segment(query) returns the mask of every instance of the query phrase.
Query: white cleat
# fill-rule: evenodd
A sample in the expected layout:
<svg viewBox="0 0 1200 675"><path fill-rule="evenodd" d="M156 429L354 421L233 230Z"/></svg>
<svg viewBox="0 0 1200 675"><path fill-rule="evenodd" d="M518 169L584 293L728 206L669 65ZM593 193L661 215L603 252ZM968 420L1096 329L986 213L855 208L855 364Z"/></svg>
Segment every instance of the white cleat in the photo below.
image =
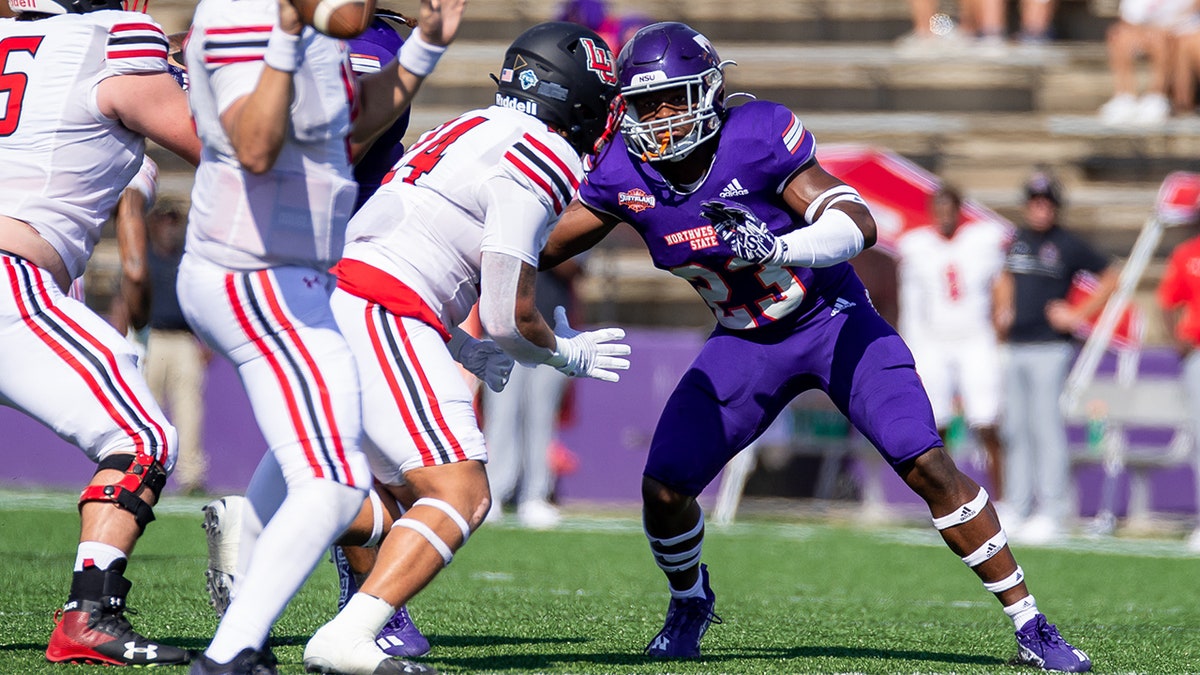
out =
<svg viewBox="0 0 1200 675"><path fill-rule="evenodd" d="M202 507L204 521L202 526L206 533L208 548L208 568L206 572L206 586L211 604L219 619L223 616L233 598L243 514L247 502L244 497L235 495L216 499Z"/></svg>
<svg viewBox="0 0 1200 675"><path fill-rule="evenodd" d="M553 529L559 525L562 518L557 508L543 500L528 500L520 503L517 510L517 517L521 526L532 529L542 530Z"/></svg>
<svg viewBox="0 0 1200 675"><path fill-rule="evenodd" d="M391 657L376 644L374 635L352 633L338 628L331 622L321 627L308 642L304 650L303 663L306 672L342 675L437 675L437 670L428 665Z"/></svg>

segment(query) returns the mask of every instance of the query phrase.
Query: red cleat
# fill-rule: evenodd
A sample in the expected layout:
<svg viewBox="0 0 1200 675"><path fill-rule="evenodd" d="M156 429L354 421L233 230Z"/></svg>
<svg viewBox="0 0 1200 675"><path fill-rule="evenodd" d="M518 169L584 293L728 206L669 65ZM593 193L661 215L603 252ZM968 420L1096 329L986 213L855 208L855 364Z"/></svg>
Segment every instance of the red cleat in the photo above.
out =
<svg viewBox="0 0 1200 675"><path fill-rule="evenodd" d="M186 650L152 641L137 633L124 615L125 608L118 598L112 598L114 606L107 606L97 601L71 600L63 610L56 612L56 625L46 650L46 660L53 662L146 666L187 664L192 655Z"/></svg>

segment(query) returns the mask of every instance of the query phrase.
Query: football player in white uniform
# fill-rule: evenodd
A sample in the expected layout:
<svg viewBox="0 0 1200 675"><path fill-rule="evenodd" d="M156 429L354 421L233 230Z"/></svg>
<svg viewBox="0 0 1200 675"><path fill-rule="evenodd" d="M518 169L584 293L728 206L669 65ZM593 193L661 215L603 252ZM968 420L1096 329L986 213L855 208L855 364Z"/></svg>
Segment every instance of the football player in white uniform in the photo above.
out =
<svg viewBox="0 0 1200 675"><path fill-rule="evenodd" d="M999 222L987 220L962 221L961 194L954 186L944 185L931 197L936 223L906 233L898 242L899 257L901 332L914 355L918 373L929 396L938 428L944 440L954 413L953 400L955 392L960 397L966 422L979 438L987 455L990 494L998 501L1002 498L1002 448L998 427L1001 399L1000 351L992 319L993 285L1003 268L1008 232Z"/></svg>
<svg viewBox="0 0 1200 675"><path fill-rule="evenodd" d="M332 305L339 324L354 352L362 385L364 430L371 443L365 445L375 478L390 489L406 487L417 497L412 507L392 523L370 574L337 617L318 630L305 648L304 665L310 671L347 674L426 672L420 664L391 660L374 639L394 611L430 582L481 523L490 507L485 444L473 411L471 392L456 370L455 357L494 389L502 388L514 359L528 365L547 364L569 375L617 381L617 370L628 368L622 330L613 328L581 333L570 328L560 311L553 331L535 307L534 288L539 253L582 176L581 154L592 152L605 129L616 86L612 52L597 34L574 23L545 23L527 30L506 50L494 106L464 114L424 134L399 161L383 185L351 221ZM482 324L505 355L457 328L478 300Z"/></svg>
<svg viewBox="0 0 1200 675"><path fill-rule="evenodd" d="M344 43L303 25L294 6L286 0L200 0L186 50L190 101L204 149L192 195L186 247L177 283L181 308L199 337L236 365L270 451L250 485L240 525L254 545L240 547L247 569L206 653L192 662L192 675L277 672L266 641L271 626L331 543L359 511L371 479L359 445L361 426L359 385L350 349L337 327L328 302L335 280L327 270L340 256L357 189L352 174L351 157L397 118L457 31L464 0L422 0L419 26L392 62L370 77L354 79Z"/></svg>
<svg viewBox="0 0 1200 675"><path fill-rule="evenodd" d="M137 173L148 137L195 164L200 145L192 129L185 96L167 72L167 40L161 28L145 14L124 11L118 0L9 0L17 18L0 20L0 49L6 101L0 121L0 261L7 281L0 303L3 343L0 353L0 401L35 418L84 451L99 467L80 497L81 534L69 598L58 619L46 651L47 660L132 665L186 663L188 652L141 637L124 616L130 583L124 576L127 558L144 529L176 457L176 435L139 375L132 347L109 324L63 291L80 277L121 190Z"/></svg>

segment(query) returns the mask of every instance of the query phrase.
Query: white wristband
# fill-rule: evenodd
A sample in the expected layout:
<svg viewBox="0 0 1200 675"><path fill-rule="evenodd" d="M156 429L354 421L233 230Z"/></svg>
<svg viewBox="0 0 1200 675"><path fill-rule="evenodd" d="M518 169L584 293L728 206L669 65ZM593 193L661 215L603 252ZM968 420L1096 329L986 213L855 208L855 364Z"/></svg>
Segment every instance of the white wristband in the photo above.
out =
<svg viewBox="0 0 1200 675"><path fill-rule="evenodd" d="M433 71L438 61L446 50L446 46L433 45L423 40L419 28L413 30L409 37L397 52L397 57L401 66L414 75L421 77L426 77Z"/></svg>
<svg viewBox="0 0 1200 675"><path fill-rule="evenodd" d="M266 65L281 72L294 73L299 67L302 61L303 52L300 41L300 35L287 33L276 26L271 32L263 59Z"/></svg>

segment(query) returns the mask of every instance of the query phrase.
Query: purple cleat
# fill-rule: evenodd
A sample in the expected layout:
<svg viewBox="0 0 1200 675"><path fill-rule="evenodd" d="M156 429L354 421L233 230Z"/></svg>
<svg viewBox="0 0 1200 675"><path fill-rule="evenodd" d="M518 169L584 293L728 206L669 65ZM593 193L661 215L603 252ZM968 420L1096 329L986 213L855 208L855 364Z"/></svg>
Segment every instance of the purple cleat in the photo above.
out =
<svg viewBox="0 0 1200 675"><path fill-rule="evenodd" d="M376 638L376 644L386 653L394 657L418 657L430 652L430 643L414 624L405 606L401 606L381 630Z"/></svg>
<svg viewBox="0 0 1200 675"><path fill-rule="evenodd" d="M1036 666L1047 671L1070 672L1086 672L1091 670L1091 662L1087 654L1067 643L1060 634L1054 624L1048 623L1045 616L1040 613L1015 634L1019 649L1016 663Z"/></svg>
<svg viewBox="0 0 1200 675"><path fill-rule="evenodd" d="M393 657L418 657L430 652L430 643L415 625L405 606L401 606L384 626L376 637L376 643L381 650ZM358 590L358 583L341 547L334 545L332 549L332 560L339 576L339 591L338 606L339 612Z"/></svg>
<svg viewBox="0 0 1200 675"><path fill-rule="evenodd" d="M707 566L702 564L700 570L704 593L704 597L681 599L671 598L664 625L662 629L645 649L647 655L656 658L671 659L696 658L700 657L700 642L711 623L722 623L721 618L714 614L715 596L709 585Z"/></svg>

